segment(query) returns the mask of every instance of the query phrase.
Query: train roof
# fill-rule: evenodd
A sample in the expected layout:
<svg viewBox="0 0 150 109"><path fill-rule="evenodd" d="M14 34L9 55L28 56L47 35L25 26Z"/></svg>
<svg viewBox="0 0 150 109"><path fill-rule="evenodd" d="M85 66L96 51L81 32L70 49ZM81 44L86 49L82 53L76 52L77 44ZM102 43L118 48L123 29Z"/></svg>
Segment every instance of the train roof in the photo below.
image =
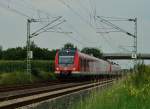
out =
<svg viewBox="0 0 150 109"><path fill-rule="evenodd" d="M97 60L98 62L99 59L93 56L87 55L89 54L82 53L78 51L78 53L81 57L90 59L95 60Z"/></svg>

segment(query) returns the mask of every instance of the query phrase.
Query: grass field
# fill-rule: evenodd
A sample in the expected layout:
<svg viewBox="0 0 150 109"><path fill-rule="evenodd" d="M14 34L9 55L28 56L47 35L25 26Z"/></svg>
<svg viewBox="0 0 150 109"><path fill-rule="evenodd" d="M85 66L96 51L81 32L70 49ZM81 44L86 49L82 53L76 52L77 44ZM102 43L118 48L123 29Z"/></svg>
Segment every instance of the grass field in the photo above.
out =
<svg viewBox="0 0 150 109"><path fill-rule="evenodd" d="M5 73L0 73L0 84L1 86L10 85L25 84L38 82L43 81L43 82L46 81L52 80L56 79L54 73L50 72L45 72L41 71L36 74L36 75L32 73L30 74L29 74L26 72L15 72L7 73L3 72Z"/></svg>
<svg viewBox="0 0 150 109"><path fill-rule="evenodd" d="M135 74L130 74L130 75L114 85L110 88L99 92L98 91L94 91L85 101L82 101L82 100L75 104L72 109L150 109L150 67L143 65L139 65L138 68L138 72L133 73Z"/></svg>
<svg viewBox="0 0 150 109"><path fill-rule="evenodd" d="M26 61L0 61L0 85L7 85L20 84L24 84L37 82L42 81L47 81L53 79L55 79L55 76L53 72L54 72L54 62L52 61L45 61L35 60L37 61L32 61L32 69L31 74L28 74L26 71Z"/></svg>
<svg viewBox="0 0 150 109"><path fill-rule="evenodd" d="M0 73L3 72L24 72L26 69L26 61L8 61L4 60L3 62L1 59L0 64ZM49 72L53 72L54 70L54 61L45 61L39 60L36 60L32 61L32 67L35 71L35 68L37 70Z"/></svg>

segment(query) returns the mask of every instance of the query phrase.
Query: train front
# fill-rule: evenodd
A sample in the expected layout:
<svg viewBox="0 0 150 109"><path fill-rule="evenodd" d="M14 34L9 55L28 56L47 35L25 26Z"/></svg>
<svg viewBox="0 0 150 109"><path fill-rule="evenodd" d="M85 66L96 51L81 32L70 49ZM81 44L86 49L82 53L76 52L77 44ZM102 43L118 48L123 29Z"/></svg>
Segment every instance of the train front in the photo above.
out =
<svg viewBox="0 0 150 109"><path fill-rule="evenodd" d="M75 49L63 49L58 51L57 52L55 58L55 73L59 75L67 75L67 76L72 74L73 71L77 71L78 69L77 60L78 62L77 50Z"/></svg>

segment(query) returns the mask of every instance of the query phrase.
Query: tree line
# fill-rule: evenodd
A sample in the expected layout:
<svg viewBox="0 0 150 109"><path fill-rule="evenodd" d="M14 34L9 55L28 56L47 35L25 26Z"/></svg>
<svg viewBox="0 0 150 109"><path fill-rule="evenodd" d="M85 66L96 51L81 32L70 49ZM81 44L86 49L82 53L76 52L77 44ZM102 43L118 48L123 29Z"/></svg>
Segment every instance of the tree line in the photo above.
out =
<svg viewBox="0 0 150 109"><path fill-rule="evenodd" d="M26 46L24 47L8 48L7 50L3 50L1 45L0 47L0 60L25 60L27 56L27 50ZM41 48L37 46L34 42L31 42L31 49L33 52L33 59L36 60L53 60L55 59L55 55L57 50L56 49L50 50L49 50L46 48ZM94 48L86 47L82 49L81 52L91 55L92 55L98 58L101 58L102 54L102 53L98 48ZM66 43L63 48L78 48L76 47L71 43Z"/></svg>

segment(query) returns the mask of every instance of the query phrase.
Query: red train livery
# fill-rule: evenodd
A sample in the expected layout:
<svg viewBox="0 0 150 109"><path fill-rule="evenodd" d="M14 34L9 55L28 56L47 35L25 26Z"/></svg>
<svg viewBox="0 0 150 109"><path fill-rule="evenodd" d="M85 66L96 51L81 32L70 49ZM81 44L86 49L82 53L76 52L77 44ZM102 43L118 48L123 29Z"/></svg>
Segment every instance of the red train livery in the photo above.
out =
<svg viewBox="0 0 150 109"><path fill-rule="evenodd" d="M117 72L121 70L120 66L116 64L112 64L111 62L104 60L96 58L80 52L76 49L64 49L57 51L55 58L55 73L58 74L70 75L71 74L88 75L97 75L108 74L112 74L119 73Z"/></svg>

